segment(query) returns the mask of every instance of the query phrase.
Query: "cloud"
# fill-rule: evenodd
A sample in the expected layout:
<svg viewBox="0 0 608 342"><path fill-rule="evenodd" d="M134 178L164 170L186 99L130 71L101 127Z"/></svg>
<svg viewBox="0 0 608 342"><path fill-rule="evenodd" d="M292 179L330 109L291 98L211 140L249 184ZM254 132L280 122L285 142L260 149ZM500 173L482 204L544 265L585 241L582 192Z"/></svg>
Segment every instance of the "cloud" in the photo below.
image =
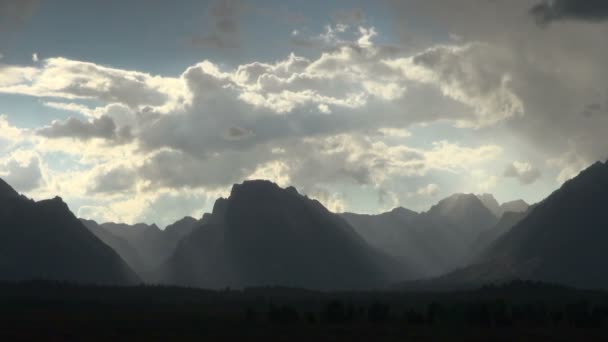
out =
<svg viewBox="0 0 608 342"><path fill-rule="evenodd" d="M18 128L13 126L9 123L7 115L0 115L0 151L6 150L10 149L20 142L23 138L23 134L22 130Z"/></svg>
<svg viewBox="0 0 608 342"><path fill-rule="evenodd" d="M491 125L514 116L523 115L524 111L524 106L521 100L516 96L511 88L511 78L508 61L501 50L486 44L473 43L460 46L439 45L428 49L412 57L387 62L390 66L400 70L404 76L412 80L436 86L442 91L443 95L466 104L475 109L476 120L461 120L460 125L478 127Z"/></svg>
<svg viewBox="0 0 608 342"><path fill-rule="evenodd" d="M435 196L439 193L440 189L438 185L433 183L429 184L424 187L419 188L416 193L419 195L424 196L431 196L431 197Z"/></svg>
<svg viewBox="0 0 608 342"><path fill-rule="evenodd" d="M563 20L603 21L608 19L608 3L603 0L544 0L531 8L530 12L535 18L540 25L546 25L554 21Z"/></svg>
<svg viewBox="0 0 608 342"><path fill-rule="evenodd" d="M134 170L127 167L121 166L101 173L97 176L92 187L90 188L89 192L94 193L111 193L122 192L132 190L135 186L137 178L137 175Z"/></svg>
<svg viewBox="0 0 608 342"><path fill-rule="evenodd" d="M523 185L528 185L534 183L541 176L541 172L531 164L527 162L522 162L514 161L514 162L506 166L503 174L505 177L517 179Z"/></svg>
<svg viewBox="0 0 608 342"><path fill-rule="evenodd" d="M557 158L566 152L576 153L587 164L608 158L608 143L603 132L608 125L608 116L603 105L608 102L608 68L605 62L608 57L608 47L605 43L608 32L608 25L597 25L592 21L579 20L552 26L548 29L541 29L529 14L530 8L540 2L529 0L495 1L463 0L446 2L438 0L391 1L395 23L403 30L419 37L419 44L423 49L414 53L414 57L388 61L392 67L400 68L404 74L429 84L435 84L444 95L469 104L474 108L478 121L463 122L464 127L471 123L478 128L501 126L495 133L515 138L520 148L538 151L537 164L549 158ZM446 41L452 33L461 39L450 44L439 43L411 22L422 19L440 32L446 32ZM599 3L592 1L553 1L553 5L581 14ZM603 13L602 9L598 7L596 13ZM589 104L600 104L599 109ZM604 1L598 6L605 7Z"/></svg>
<svg viewBox="0 0 608 342"><path fill-rule="evenodd" d="M67 99L93 99L108 103L120 103L132 108L151 107L163 112L174 109L187 102L188 97L183 84L179 79L154 76L145 73L104 67L93 63L70 60L63 58L50 58L44 60L41 66L36 68L12 66L6 67L0 67L0 93L18 94L42 97L51 97Z"/></svg>
<svg viewBox="0 0 608 342"><path fill-rule="evenodd" d="M88 140L96 138L116 141L121 142L128 141L131 137L131 133L128 127L118 130L112 118L105 116L92 119L88 121L84 121L74 118L70 118L63 122L55 121L49 126L37 130L36 134L49 138L72 138L82 140Z"/></svg>
<svg viewBox="0 0 608 342"><path fill-rule="evenodd" d="M6 182L7 182L18 191L24 192L28 192L36 189L43 185L44 181L40 164L41 164L40 159L36 156L29 156L29 158L24 160L23 158L19 159L11 158L4 162L4 166L0 164L0 173Z"/></svg>

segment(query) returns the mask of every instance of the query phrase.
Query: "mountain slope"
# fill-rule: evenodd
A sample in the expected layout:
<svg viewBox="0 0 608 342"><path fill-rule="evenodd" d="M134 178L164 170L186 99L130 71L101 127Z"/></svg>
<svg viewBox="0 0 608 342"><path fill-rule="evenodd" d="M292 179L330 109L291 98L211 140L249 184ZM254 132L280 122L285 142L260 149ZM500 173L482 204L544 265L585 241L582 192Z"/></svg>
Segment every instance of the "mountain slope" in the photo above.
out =
<svg viewBox="0 0 608 342"><path fill-rule="evenodd" d="M524 212L528 209L529 205L524 201L520 199L499 204L492 194L482 194L477 196L482 202L496 217L500 218L504 213L509 212L515 212L519 213Z"/></svg>
<svg viewBox="0 0 608 342"><path fill-rule="evenodd" d="M477 283L518 278L558 283L566 285L587 288L608 288L608 274L604 271L608 257L608 213L605 209L608 198L608 164L598 162L582 172L576 177L568 181L559 189L532 209L529 214L494 243L481 257L479 263L447 275L437 280L444 283Z"/></svg>
<svg viewBox="0 0 608 342"><path fill-rule="evenodd" d="M393 280L407 277L406 268L369 246L346 221L326 209L318 202L301 195L293 188L282 189L268 181L248 181L233 187L229 199L218 199L211 215L205 218L206 223L181 240L175 252L160 271L163 282L214 288L229 286L236 287L267 285L277 285L321 289L359 289L383 287Z"/></svg>
<svg viewBox="0 0 608 342"><path fill-rule="evenodd" d="M144 275L147 269L145 264L138 252L127 240L111 233L105 229L95 221L91 220L80 219L83 224L96 236L107 245L116 251L127 264L141 277Z"/></svg>
<svg viewBox="0 0 608 342"><path fill-rule="evenodd" d="M149 225L142 223L131 225L119 223L104 223L100 226L109 233L127 241L136 251L139 256L142 263L142 268L137 271L141 274L149 272L166 260L173 251L178 241L178 237L168 236L155 224Z"/></svg>
<svg viewBox="0 0 608 342"><path fill-rule="evenodd" d="M369 243L387 253L396 257L401 261L411 265L420 274L427 277L439 275L465 265L471 256L470 246L479 234L485 231L496 223L496 218L475 195L456 194L440 201L428 211L419 214L405 209L396 209L391 212L378 215L361 215L346 213L342 215Z"/></svg>
<svg viewBox="0 0 608 342"><path fill-rule="evenodd" d="M139 283L139 278L117 254L85 228L81 222L70 212L66 204L59 198L35 202L19 195L6 183L0 179L0 280L9 281L27 280L36 278L41 279L69 281L82 283L113 284L125 285Z"/></svg>

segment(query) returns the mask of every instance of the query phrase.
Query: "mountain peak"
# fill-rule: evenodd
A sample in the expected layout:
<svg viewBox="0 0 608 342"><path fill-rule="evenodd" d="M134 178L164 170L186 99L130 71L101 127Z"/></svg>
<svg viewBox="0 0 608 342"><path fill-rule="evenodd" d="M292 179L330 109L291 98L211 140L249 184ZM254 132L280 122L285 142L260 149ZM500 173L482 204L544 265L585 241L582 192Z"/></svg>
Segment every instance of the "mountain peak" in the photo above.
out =
<svg viewBox="0 0 608 342"><path fill-rule="evenodd" d="M240 184L234 184L231 191L230 197L237 196L244 193L254 193L258 194L261 193L263 194L271 192L280 191L278 190L285 191L281 188L275 183L267 180L247 180ZM287 189L290 192L297 191L292 186Z"/></svg>
<svg viewBox="0 0 608 342"><path fill-rule="evenodd" d="M7 183L2 179L0 177L0 199L7 198L12 198L19 197L19 194Z"/></svg>
<svg viewBox="0 0 608 342"><path fill-rule="evenodd" d="M500 217L502 213L501 207L500 205L493 195L488 193L478 195L477 196L482 203L495 215L498 217Z"/></svg>
<svg viewBox="0 0 608 342"><path fill-rule="evenodd" d="M473 194L456 193L450 196L441 200L428 211L434 213L444 216L449 215L455 212L462 211L467 211L473 208L477 208L482 207L486 209L485 205L481 202L479 198Z"/></svg>

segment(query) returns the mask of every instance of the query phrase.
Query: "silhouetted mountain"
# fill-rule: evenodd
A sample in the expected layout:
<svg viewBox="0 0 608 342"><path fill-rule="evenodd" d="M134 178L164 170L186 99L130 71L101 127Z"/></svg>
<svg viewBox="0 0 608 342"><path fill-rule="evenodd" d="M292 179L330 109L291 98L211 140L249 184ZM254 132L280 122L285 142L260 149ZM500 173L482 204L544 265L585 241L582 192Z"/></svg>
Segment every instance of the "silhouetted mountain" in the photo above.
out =
<svg viewBox="0 0 608 342"><path fill-rule="evenodd" d="M482 203L497 217L501 217L502 213L502 211L498 202L492 194L485 193L485 194L476 195Z"/></svg>
<svg viewBox="0 0 608 342"><path fill-rule="evenodd" d="M179 241L185 236L191 233L196 226L202 224L202 222L191 217L185 217L161 230L154 224L150 225L142 223L132 225L119 223L108 223L98 224L94 221L82 219L81 220L92 232L113 249L144 279L148 279L150 273L166 260L173 252Z"/></svg>
<svg viewBox="0 0 608 342"><path fill-rule="evenodd" d="M362 215L347 213L342 215L369 243L404 262L409 264L419 273L425 276L436 276L451 270L464 266L471 256L470 247L480 233L485 231L494 225L497 219L475 195L456 194L440 201L428 211L419 214L405 209L398 209L391 212L378 215Z"/></svg>
<svg viewBox="0 0 608 342"><path fill-rule="evenodd" d="M440 278L434 281L446 284L476 284L491 281L501 281L515 278L544 281L585 288L608 288L608 273L604 272L608 255L606 247L608 243L608 212L605 207L608 202L608 165L598 162L582 172L576 177L566 182L562 187L536 206L520 221L483 253L478 263Z"/></svg>
<svg viewBox="0 0 608 342"><path fill-rule="evenodd" d="M147 269L144 262L136 249L130 244L128 240L119 236L113 234L101 226L96 221L90 220L80 219L83 224L96 236L107 245L116 251L122 258L142 279Z"/></svg>
<svg viewBox="0 0 608 342"><path fill-rule="evenodd" d="M247 181L242 184L233 186L230 197L216 201L212 214L204 218L205 223L180 241L174 254L162 268L160 274L164 283L213 288L274 285L320 289L353 289L376 288L384 286L392 279L407 278L407 268L371 247L354 230L347 222L337 215L330 212L318 202L301 195L293 187L282 189L269 181Z"/></svg>
<svg viewBox="0 0 608 342"><path fill-rule="evenodd" d="M82 283L113 284L125 285L139 283L139 278L119 256L119 255L89 231L70 211L65 203L58 196L53 199L36 202L19 195L6 183L0 179L0 280L13 280L41 279L70 281Z"/></svg>
<svg viewBox="0 0 608 342"><path fill-rule="evenodd" d="M492 228L480 233L477 238L471 246L472 252L472 257L471 261L473 262L480 254L482 252L489 247L503 235L507 233L510 229L526 217L529 212L509 212L504 213L497 224Z"/></svg>
<svg viewBox="0 0 608 342"><path fill-rule="evenodd" d="M506 212L524 212L528 209L529 205L524 201L520 199L512 201L499 204L492 194L482 194L477 196L482 202L496 217L500 218Z"/></svg>
<svg viewBox="0 0 608 342"><path fill-rule="evenodd" d="M164 230L164 234L168 236L176 242L185 236L191 233L196 227L202 223L201 221L191 217L187 216L166 227Z"/></svg>
<svg viewBox="0 0 608 342"><path fill-rule="evenodd" d="M127 241L137 252L142 262L142 267L138 269L138 273L143 274L147 274L155 269L167 259L173 252L181 236L172 229L170 234L166 234L155 224L150 225L142 223L131 225L119 223L104 223L100 226L111 234Z"/></svg>

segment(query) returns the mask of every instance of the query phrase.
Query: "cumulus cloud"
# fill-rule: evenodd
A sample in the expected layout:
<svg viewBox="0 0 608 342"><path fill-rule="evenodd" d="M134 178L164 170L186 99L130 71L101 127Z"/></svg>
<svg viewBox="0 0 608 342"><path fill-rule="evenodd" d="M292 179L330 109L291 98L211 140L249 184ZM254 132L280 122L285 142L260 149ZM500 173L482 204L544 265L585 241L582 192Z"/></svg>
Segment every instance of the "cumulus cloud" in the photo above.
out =
<svg viewBox="0 0 608 342"><path fill-rule="evenodd" d="M541 172L534 166L527 162L522 162L514 161L514 162L506 166L503 174L505 177L517 179L522 185L528 185L534 183L541 176Z"/></svg>
<svg viewBox="0 0 608 342"><path fill-rule="evenodd" d="M439 193L440 187L436 184L432 183L420 188L417 190L417 194L423 196L435 196Z"/></svg>
<svg viewBox="0 0 608 342"><path fill-rule="evenodd" d="M461 125L468 126L485 126L524 113L524 107L521 101L513 92L511 88L511 77L509 71L508 61L504 60L505 53L489 45L475 43L461 46L435 46L412 57L386 62L391 66L402 71L404 76L410 79L439 87L444 95L471 106L475 110L476 120L460 121Z"/></svg>
<svg viewBox="0 0 608 342"><path fill-rule="evenodd" d="M588 164L607 157L608 143L603 132L608 125L608 117L603 106L608 100L608 86L605 82L608 72L605 61L608 57L608 47L605 43L608 32L608 25L596 25L592 19L602 17L606 6L604 2L592 1L553 1L542 2L530 0L492 1L463 0L446 2L438 0L391 1L395 21L403 30L415 34L421 30L411 23L415 12L416 20L422 18L438 29L460 37L453 45L438 44L431 39L421 42L428 47L413 57L389 62L412 76L437 85L445 95L457 98L475 108L480 123L501 123L505 133L512 136L523 145L530 146L546 156L557 158L566 151L573 151ZM552 20L565 19L587 19L560 23L541 29L529 13L535 5ZM533 160L538 164L544 160Z"/></svg>
<svg viewBox="0 0 608 342"><path fill-rule="evenodd" d="M93 99L108 103L120 103L133 108L144 107L156 107L162 111L172 110L186 102L188 95L183 84L179 79L154 76L145 73L111 68L98 65L93 63L70 60L63 58L50 58L44 60L38 68L13 66L0 68L0 93L19 94L42 97L51 97L69 99Z"/></svg>
<svg viewBox="0 0 608 342"><path fill-rule="evenodd" d="M34 67L11 66L0 69L0 92L41 97L47 107L81 114L84 118L58 121L37 130L32 144L43 154L52 155L71 166L75 170L53 175L52 191L90 198L87 209L93 216L101 202L110 206L111 218L135 219L158 193L222 191L243 179L266 178L284 185L293 185L337 210L347 205L347 199L334 190L336 185L369 189L386 205L398 202L391 186L398 179L425 176L431 172L445 172L452 176L469 173L472 168L482 168L502 157L504 148L492 140L459 142L456 136L434 139L416 139L412 125L438 122L478 129L466 131L486 133L498 124L506 126L513 122L537 113L539 107L529 101L535 97L521 79L529 71L518 69L515 57L509 51L484 42L463 42L458 45L441 44L412 53L376 43L380 34L374 27L339 26L335 24L319 35L325 47L318 56L299 56L292 54L273 62L254 61L231 68L205 60L189 67L180 75L167 77L60 58L45 59ZM429 195L435 193L432 183L423 190ZM430 183L426 180L412 187L414 198L418 186ZM587 98L585 104L597 102L595 98ZM128 165L117 164L117 160L128 161ZM124 197L127 190L133 198ZM111 197L119 200L104 202Z"/></svg>
<svg viewBox="0 0 608 342"><path fill-rule="evenodd" d="M88 190L92 193L113 193L131 190L135 187L137 176L134 170L127 167L121 166L101 173L97 176L92 187Z"/></svg>
<svg viewBox="0 0 608 342"><path fill-rule="evenodd" d="M553 1L544 0L531 8L530 13L535 17L539 24L545 25L558 20L576 20L599 21L608 20L608 2L601 0L551 0Z"/></svg>
<svg viewBox="0 0 608 342"><path fill-rule="evenodd" d="M84 121L74 118L70 118L63 122L55 121L49 126L37 130L37 134L50 138L72 138L82 140L87 140L97 138L109 140L126 141L130 139L131 135L130 131L128 127L118 130L112 118L105 116L92 119L89 121Z"/></svg>
<svg viewBox="0 0 608 342"><path fill-rule="evenodd" d="M40 164L40 159L36 156L30 156L27 159L11 158L0 165L0 173L6 182L7 182L18 191L24 192L28 192L36 189L43 185L44 180Z"/></svg>
<svg viewBox="0 0 608 342"><path fill-rule="evenodd" d="M22 130L18 128L13 126L9 123L7 115L0 115L0 151L7 150L19 143L22 140L23 136Z"/></svg>

